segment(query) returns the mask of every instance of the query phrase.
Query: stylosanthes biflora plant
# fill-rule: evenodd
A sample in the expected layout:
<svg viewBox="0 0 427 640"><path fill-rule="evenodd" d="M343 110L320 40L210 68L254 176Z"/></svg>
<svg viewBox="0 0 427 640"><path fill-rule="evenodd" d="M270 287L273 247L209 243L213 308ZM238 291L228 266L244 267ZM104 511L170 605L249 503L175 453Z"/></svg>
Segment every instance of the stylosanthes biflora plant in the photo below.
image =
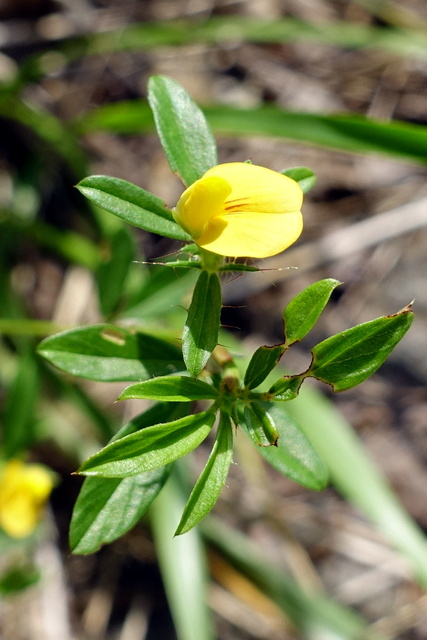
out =
<svg viewBox="0 0 427 640"><path fill-rule="evenodd" d="M231 354L218 343L221 308L221 274L227 271L255 271L259 269L234 258L262 258L282 252L298 238L302 230L302 194L314 184L313 172L300 166L281 173L246 162L218 164L215 142L202 113L179 84L167 77L157 76L149 81L149 99L158 133L172 171L181 177L185 189L174 209L169 208L156 196L128 182L107 176L92 176L81 181L77 188L91 201L134 226L181 241L177 259L164 263L163 269L199 270L182 335L182 349L171 341L144 333L136 326L97 325L79 328L45 339L38 348L41 355L64 371L94 380L130 382L118 399L145 399L153 402L151 407L124 426L107 446L84 462L78 472L87 476L76 504L71 525L71 547L75 553L88 553L124 534L140 519L166 482L173 462L197 448L215 428L212 451L191 493L175 533L182 534L196 525L213 507L225 483L232 459L235 428L240 428L275 469L312 490L320 490L328 483L328 471L304 434L287 414L285 403L296 398L305 379L311 377L326 383L339 392L361 383L380 366L411 325L412 315L410 306L393 315L376 319L328 338L314 347L309 368L298 375L285 375L275 368L286 351L310 332L339 282L331 278L316 282L297 295L283 311L283 343L258 348L249 360L244 375L240 374Z"/></svg>

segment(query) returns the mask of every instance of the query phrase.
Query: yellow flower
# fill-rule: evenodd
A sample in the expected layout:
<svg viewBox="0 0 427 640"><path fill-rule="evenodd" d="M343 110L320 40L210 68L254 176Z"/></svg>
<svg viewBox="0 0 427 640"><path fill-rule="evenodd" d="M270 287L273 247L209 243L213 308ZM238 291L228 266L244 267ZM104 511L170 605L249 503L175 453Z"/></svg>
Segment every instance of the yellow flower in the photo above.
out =
<svg viewBox="0 0 427 640"><path fill-rule="evenodd" d="M53 475L44 466L37 464L26 464L19 460L9 460L4 466L0 474L0 527L10 536L16 538L23 538L31 534L38 522L43 508L53 487Z"/></svg>
<svg viewBox="0 0 427 640"><path fill-rule="evenodd" d="M302 230L302 216L300 211L302 203L302 191L295 181L279 173L263 167L246 163L229 163L216 166L209 170L183 193L173 212L175 219L200 247L224 256L263 258L274 255L284 250L298 238Z"/></svg>

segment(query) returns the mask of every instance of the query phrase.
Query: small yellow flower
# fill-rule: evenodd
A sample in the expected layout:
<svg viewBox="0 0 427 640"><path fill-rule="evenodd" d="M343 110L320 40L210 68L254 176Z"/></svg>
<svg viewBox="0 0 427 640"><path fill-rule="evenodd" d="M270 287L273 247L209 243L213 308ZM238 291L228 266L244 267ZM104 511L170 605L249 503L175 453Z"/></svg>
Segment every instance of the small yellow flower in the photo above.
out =
<svg viewBox="0 0 427 640"><path fill-rule="evenodd" d="M302 203L302 191L295 181L279 173L263 167L246 163L228 163L215 166L209 170L183 193L173 212L175 219L200 247L223 256L264 258L279 253L296 241L302 230L302 216L300 211Z"/></svg>
<svg viewBox="0 0 427 640"><path fill-rule="evenodd" d="M35 528L40 518L42 510L53 487L53 475L44 466L37 464L26 464L19 460L9 460L4 466L0 474L0 527L10 536L14 538L23 538L31 534Z"/></svg>

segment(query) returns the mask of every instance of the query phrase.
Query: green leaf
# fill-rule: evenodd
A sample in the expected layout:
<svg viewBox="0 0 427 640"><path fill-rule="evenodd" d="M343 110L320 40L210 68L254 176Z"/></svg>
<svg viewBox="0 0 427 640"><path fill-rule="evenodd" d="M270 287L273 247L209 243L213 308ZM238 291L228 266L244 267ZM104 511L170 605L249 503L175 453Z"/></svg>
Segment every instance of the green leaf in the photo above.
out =
<svg viewBox="0 0 427 640"><path fill-rule="evenodd" d="M307 374L303 374L301 375L286 375L274 383L267 393L268 400L281 401L287 401L295 399L298 396L300 388Z"/></svg>
<svg viewBox="0 0 427 640"><path fill-rule="evenodd" d="M230 527L212 516L201 524L203 534L211 544L232 567L252 583L281 609L299 631L298 637L308 640L380 640L379 636L361 619L355 613L322 594L309 592L292 576L290 571L283 570L272 554L267 554L260 544L253 541L234 527Z"/></svg>
<svg viewBox="0 0 427 640"><path fill-rule="evenodd" d="M167 376L155 378L129 386L119 396L118 400L135 399L143 399L157 400L171 402L184 402L208 399L213 399L217 397L218 391L211 385L200 380L184 376Z"/></svg>
<svg viewBox="0 0 427 640"><path fill-rule="evenodd" d="M219 267L219 272L257 272L263 270L258 267L250 265L243 263L239 263L229 262Z"/></svg>
<svg viewBox="0 0 427 640"><path fill-rule="evenodd" d="M85 475L122 478L131 476L163 466L185 455L197 447L209 433L215 420L215 413L209 410L170 422L148 427L142 432L131 434L108 445L81 465L79 472Z"/></svg>
<svg viewBox="0 0 427 640"><path fill-rule="evenodd" d="M413 161L426 164L427 150L427 132L425 126L396 121L390 122L375 121L359 115L328 115L286 111L271 105L264 105L255 109L237 109L230 107L213 105L203 110L213 130L221 134L238 136L247 135L259 135L290 139L344 150L346 152L365 153L374 152L395 156L406 157Z"/></svg>
<svg viewBox="0 0 427 640"><path fill-rule="evenodd" d="M129 228L123 226L117 229L114 233L108 240L108 254L106 258L99 266L97 273L97 278L100 304L103 315L106 316L113 312L118 304L122 296L125 281L128 274L130 265L134 257L135 252L134 239L130 232Z"/></svg>
<svg viewBox="0 0 427 640"><path fill-rule="evenodd" d="M9 597L15 595L36 584L41 579L41 573L40 569L30 564L23 563L26 561L22 561L18 564L14 564L6 569L0 576L0 595L3 597Z"/></svg>
<svg viewBox="0 0 427 640"><path fill-rule="evenodd" d="M378 318L372 321L361 324L329 338L315 346L312 351L313 361L307 374L331 385L335 391L341 391L353 387L362 382L378 369L409 328L413 319L412 308L409 306L392 316Z"/></svg>
<svg viewBox="0 0 427 640"><path fill-rule="evenodd" d="M314 113L286 111L274 105L265 105L252 109L239 109L222 105L212 105L203 109L211 128L219 134L238 137L250 135L289 139L311 144L340 149L348 153L378 153L406 158L413 162L426 164L427 152L427 131L424 125L398 121L386 122L371 119L355 114L328 115ZM101 107L88 114L82 122L83 130L109 130L120 133L138 133L152 131L151 123L147 121L147 105L141 101L130 101Z"/></svg>
<svg viewBox="0 0 427 640"><path fill-rule="evenodd" d="M74 231L64 229L55 227L37 218L31 226L26 227L26 231L40 246L45 247L57 254L67 261L80 265L91 271L95 271L99 266L101 257L99 247L93 240Z"/></svg>
<svg viewBox="0 0 427 640"><path fill-rule="evenodd" d="M177 271L170 269L165 269L153 266L146 273L147 277L145 281L141 278L141 287L136 293L130 307L123 315L134 321L135 318L154 319L157 327L161 319L162 320L172 313L177 312L178 306L182 304L182 300L194 287L198 273L192 269Z"/></svg>
<svg viewBox="0 0 427 640"><path fill-rule="evenodd" d="M274 403L265 403L265 408L270 415L279 435L276 447L268 447L262 446L258 449L262 456L277 470L299 484L313 490L322 490L328 483L328 471L326 466L323 462L301 430L297 422L291 419L283 405ZM250 436L250 428L245 419L242 423L245 432Z"/></svg>
<svg viewBox="0 0 427 640"><path fill-rule="evenodd" d="M257 349L252 356L246 371L244 381L245 386L251 389L255 388L261 384L277 364L284 350L284 345L277 345L270 347L266 346L262 346Z"/></svg>
<svg viewBox="0 0 427 640"><path fill-rule="evenodd" d="M316 182L316 176L313 171L306 167L295 167L282 171L282 174L292 179L298 183L303 193L307 193L313 187Z"/></svg>
<svg viewBox="0 0 427 640"><path fill-rule="evenodd" d="M148 101L153 112L157 131L172 171L179 176L187 187L203 176L206 171L217 164L217 157L216 144L208 125L202 112L179 83L165 76L152 76L148 84Z"/></svg>
<svg viewBox="0 0 427 640"><path fill-rule="evenodd" d="M200 270L202 267L201 263L195 260L175 260L177 261L163 262L150 262L150 265L167 267L175 269L177 268L194 269Z"/></svg>
<svg viewBox="0 0 427 640"><path fill-rule="evenodd" d="M220 44L235 46L236 42L278 43L281 47L287 42L311 42L338 47L344 47L346 51L368 49L368 54L373 49L391 52L395 56L401 55L424 60L426 56L426 37L421 20L416 29L400 28L396 25L414 25L414 15L409 11L402 11L404 6L402 2L398 7L398 14L393 6L395 24L392 28L378 27L346 20L324 21L320 24L313 21L306 22L298 18L294 19L289 16L283 19L236 15L215 16L202 21L195 19L175 19L156 22L152 21L132 24L118 29L95 33L50 43L50 49L59 50L62 56L66 55L68 60L81 56L122 51L144 51L161 47L175 48L184 45L199 43L208 43L216 47ZM384 17L387 23L391 15L388 3L373 3L368 0L364 0L364 5L372 16ZM121 120L126 124L126 111L122 111ZM39 73L44 67L40 63L36 68ZM34 57L30 63L34 65Z"/></svg>
<svg viewBox="0 0 427 640"><path fill-rule="evenodd" d="M173 219L171 212L158 197L133 184L121 179L108 176L96 175L85 178L77 184L77 189L92 202L120 218L128 223L150 232L180 240L189 240L189 237Z"/></svg>
<svg viewBox="0 0 427 640"><path fill-rule="evenodd" d="M183 369L183 360L179 349L169 342L143 333L107 324L101 324L66 331L43 340L38 347L38 353L58 368L73 375L99 381L128 381L146 379L152 376L174 373Z"/></svg>
<svg viewBox="0 0 427 640"><path fill-rule="evenodd" d="M231 422L229 416L225 414L221 414L218 430L215 442L210 455L206 464L192 491L183 513L175 534L178 535L185 533L195 526L213 507L218 499L227 478L233 455L233 435Z"/></svg>
<svg viewBox="0 0 427 640"><path fill-rule="evenodd" d="M48 111L43 109L38 105L22 99L15 88L12 92L16 95L11 95L7 90L0 95L0 116L19 122L25 131L31 130L36 138L44 143L43 148L47 148L47 152L64 161L65 165L69 167L75 176L83 176L86 172L87 158L80 143L67 125Z"/></svg>
<svg viewBox="0 0 427 640"><path fill-rule="evenodd" d="M40 374L33 352L29 352L21 355L16 375L9 388L2 418L2 443L6 457L12 457L18 455L32 444L35 437L35 411L39 394Z"/></svg>
<svg viewBox="0 0 427 640"><path fill-rule="evenodd" d="M277 446L279 434L271 417L263 406L257 403L253 403L249 406L246 406L244 411L246 428L249 436L255 444L261 447Z"/></svg>
<svg viewBox="0 0 427 640"><path fill-rule="evenodd" d="M124 479L91 477L85 479L74 507L70 528L69 538L71 551L76 554L95 553L102 545L110 543L126 533L139 521L157 495L169 476L170 467L161 467L157 469ZM174 417L182 417L189 408L183 404L175 405L167 403L159 403L134 418L120 429L111 441L113 441L159 422L169 420Z"/></svg>
<svg viewBox="0 0 427 640"><path fill-rule="evenodd" d="M221 303L221 289L218 274L202 271L196 284L183 333L183 343L182 348L184 360L188 370L193 376L197 376L203 368L217 344L220 321Z"/></svg>
<svg viewBox="0 0 427 640"><path fill-rule="evenodd" d="M78 554L95 553L103 544L109 544L123 535L137 523L156 497L169 476L169 468L165 466L127 478L104 478L92 477L86 478L74 508L70 531L70 547L73 553Z"/></svg>
<svg viewBox="0 0 427 640"><path fill-rule="evenodd" d="M178 461L173 467L170 479L150 509L150 519L156 552L175 628L177 640L214 640L218 637L213 631L212 613L208 605L209 597L210 578L207 563L207 550L200 538L198 528L194 528L184 536L174 536L174 531L185 504L185 499L188 493L182 485L184 484L177 472L182 461Z"/></svg>
<svg viewBox="0 0 427 640"><path fill-rule="evenodd" d="M287 347L296 342L300 341L305 337L315 324L328 301L332 292L341 282L333 279L325 279L312 284L301 292L288 304L283 313L286 345Z"/></svg>
<svg viewBox="0 0 427 640"><path fill-rule="evenodd" d="M411 563L413 571L423 585L427 587L427 546L425 533L421 531L394 494L378 467L372 460L349 423L327 398L309 385L305 385L297 399L285 406L292 419L296 421L315 449L328 466L333 484L345 497L362 511L378 528L382 533Z"/></svg>

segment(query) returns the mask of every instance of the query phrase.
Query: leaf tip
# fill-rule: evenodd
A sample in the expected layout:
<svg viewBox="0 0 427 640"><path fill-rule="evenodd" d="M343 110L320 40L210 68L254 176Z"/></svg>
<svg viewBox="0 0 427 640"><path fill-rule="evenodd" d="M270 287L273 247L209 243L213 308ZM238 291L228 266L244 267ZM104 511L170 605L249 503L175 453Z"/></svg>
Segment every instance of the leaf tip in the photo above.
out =
<svg viewBox="0 0 427 640"><path fill-rule="evenodd" d="M412 301L398 312L399 313L414 313L413 310L413 306L415 302L415 299L412 299Z"/></svg>

